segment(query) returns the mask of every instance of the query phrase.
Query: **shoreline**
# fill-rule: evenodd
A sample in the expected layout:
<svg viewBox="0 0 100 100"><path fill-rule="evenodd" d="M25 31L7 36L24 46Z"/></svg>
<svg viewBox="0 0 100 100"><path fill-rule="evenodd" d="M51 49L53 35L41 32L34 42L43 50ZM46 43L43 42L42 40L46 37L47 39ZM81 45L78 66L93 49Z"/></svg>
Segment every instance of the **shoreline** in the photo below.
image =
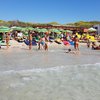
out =
<svg viewBox="0 0 100 100"><path fill-rule="evenodd" d="M15 48L20 48L21 49L23 47L28 49L29 47L23 42L20 43L15 40L10 40L10 45L8 49L7 50ZM58 44L54 42L48 42L48 47L51 48L60 48L67 47L65 48L70 47L74 47L72 45L68 46L65 46L63 43L59 44ZM79 46L86 46L86 43L79 43ZM5 46L1 46L1 50L4 49L6 49L6 44ZM36 46L32 46L32 48L38 47Z"/></svg>
<svg viewBox="0 0 100 100"><path fill-rule="evenodd" d="M49 44L49 48L48 51L46 51L42 49L43 50L39 50L38 51L37 46L33 46L32 50L29 50L29 47L26 45L22 43L18 43L16 42L17 45L15 45L15 41L12 46L8 49L6 51L6 47L2 48L0 53L0 70L17 70L24 69L41 68L49 68L57 66L75 65L88 64L92 64L99 63L100 61L100 53L99 51L95 51L87 48L84 43L81 43L80 46L80 53L76 54L78 53L67 53L65 52L69 49L67 47L62 44L58 44L54 43ZM71 48L73 49L74 47L72 46Z"/></svg>

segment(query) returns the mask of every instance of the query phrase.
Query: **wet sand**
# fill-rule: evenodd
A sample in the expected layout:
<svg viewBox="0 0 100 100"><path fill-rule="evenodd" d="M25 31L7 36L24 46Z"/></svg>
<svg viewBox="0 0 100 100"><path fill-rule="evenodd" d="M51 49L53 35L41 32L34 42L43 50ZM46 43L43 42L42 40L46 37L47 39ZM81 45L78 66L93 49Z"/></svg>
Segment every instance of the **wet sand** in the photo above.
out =
<svg viewBox="0 0 100 100"><path fill-rule="evenodd" d="M66 52L68 48L62 44L53 43L49 44L49 49L50 50L46 51L42 49L43 50L39 50L38 51L37 46L33 46L32 50L29 50L28 46L27 46L23 43L19 43L15 41L11 41L12 43L12 45L8 48L10 49L6 50L6 47L2 47L2 49L0 51L0 71L5 70L20 70L24 69L41 68L48 68L58 66L69 65L86 64L90 64L99 63L100 61L100 51L90 50L92 49L87 49L86 44L81 44L80 47L80 53L66 53ZM74 48L72 47L71 47L72 49Z"/></svg>

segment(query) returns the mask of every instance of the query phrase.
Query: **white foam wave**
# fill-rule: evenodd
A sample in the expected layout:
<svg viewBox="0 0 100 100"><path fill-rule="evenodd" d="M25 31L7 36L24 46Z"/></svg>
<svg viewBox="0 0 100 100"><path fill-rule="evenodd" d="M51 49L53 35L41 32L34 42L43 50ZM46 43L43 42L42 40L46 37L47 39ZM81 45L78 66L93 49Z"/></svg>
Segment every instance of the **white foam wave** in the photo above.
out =
<svg viewBox="0 0 100 100"><path fill-rule="evenodd" d="M95 69L96 68L100 68L100 63L96 63L94 64L90 64L76 65L69 65L63 66L59 66L48 68L37 68L26 70L21 70L15 71L17 70L12 70L0 72L0 76L2 74L25 74L38 73L49 72L53 71L51 72L60 72L65 69L68 68L72 68L73 67L74 68L81 67L85 68L92 67Z"/></svg>
<svg viewBox="0 0 100 100"><path fill-rule="evenodd" d="M10 84L11 89L12 88L16 88L17 86L17 88L22 87L26 84L23 83L14 83Z"/></svg>
<svg viewBox="0 0 100 100"><path fill-rule="evenodd" d="M5 74L6 73L7 74L20 73L35 73L33 72L37 73L51 71L59 71L65 67L66 66L56 66L58 67L46 68L38 68L26 70L21 70L15 71L17 70L12 70L0 72L0 73Z"/></svg>

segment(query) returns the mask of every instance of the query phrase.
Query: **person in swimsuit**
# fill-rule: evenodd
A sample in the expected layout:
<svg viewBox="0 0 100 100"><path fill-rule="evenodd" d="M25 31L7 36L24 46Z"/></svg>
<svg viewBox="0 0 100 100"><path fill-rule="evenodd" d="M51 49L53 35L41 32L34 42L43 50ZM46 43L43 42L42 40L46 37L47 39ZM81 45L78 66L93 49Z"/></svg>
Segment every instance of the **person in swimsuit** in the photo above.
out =
<svg viewBox="0 0 100 100"><path fill-rule="evenodd" d="M75 50L79 50L79 40L77 36L78 35L76 35L73 40L74 42L74 46Z"/></svg>
<svg viewBox="0 0 100 100"><path fill-rule="evenodd" d="M91 41L90 38L88 39L87 40L87 46L89 49L91 45Z"/></svg>
<svg viewBox="0 0 100 100"><path fill-rule="evenodd" d="M5 38L6 42L7 50L9 48L9 44L10 38L10 33L6 33L6 40Z"/></svg>
<svg viewBox="0 0 100 100"><path fill-rule="evenodd" d="M48 50L48 43L46 42L48 42L46 38L47 37L43 37L39 39L38 46L38 50L42 49L41 48L41 45L44 50Z"/></svg>
<svg viewBox="0 0 100 100"><path fill-rule="evenodd" d="M32 34L33 33L29 32L29 50L33 49L32 48L32 38L33 40Z"/></svg>

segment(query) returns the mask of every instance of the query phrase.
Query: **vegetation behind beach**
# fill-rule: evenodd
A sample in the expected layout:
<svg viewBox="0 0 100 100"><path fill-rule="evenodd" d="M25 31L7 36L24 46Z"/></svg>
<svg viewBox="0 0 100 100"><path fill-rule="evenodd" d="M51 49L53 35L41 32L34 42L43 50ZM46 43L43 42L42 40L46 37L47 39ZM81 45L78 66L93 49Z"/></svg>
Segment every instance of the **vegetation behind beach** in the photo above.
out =
<svg viewBox="0 0 100 100"><path fill-rule="evenodd" d="M27 22L23 22L18 20L10 21L8 21L0 20L0 26L9 26L7 27L15 26L28 27L26 26L34 27L40 25L44 26L51 25L63 25L70 26L74 26L78 27L76 26L80 27L84 27L88 28L93 26L94 25L100 24L100 21L80 21L72 23L61 24L57 22L41 23Z"/></svg>

